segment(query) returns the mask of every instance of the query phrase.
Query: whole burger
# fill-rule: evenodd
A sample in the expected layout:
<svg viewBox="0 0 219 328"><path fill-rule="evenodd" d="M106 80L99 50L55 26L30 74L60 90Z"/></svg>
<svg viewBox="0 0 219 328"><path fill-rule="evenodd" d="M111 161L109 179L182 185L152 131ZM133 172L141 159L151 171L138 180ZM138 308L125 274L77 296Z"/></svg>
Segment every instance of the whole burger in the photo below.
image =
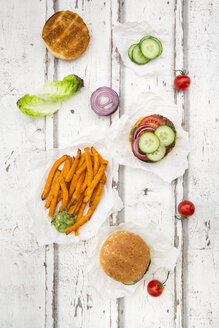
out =
<svg viewBox="0 0 219 328"><path fill-rule="evenodd" d="M150 264L150 251L148 246L142 238L136 234L128 231L118 231L111 234L106 240L103 245L101 249L99 258L101 266L105 273L111 278L117 281L128 285L132 285L139 281L143 277L147 270Z"/></svg>
<svg viewBox="0 0 219 328"><path fill-rule="evenodd" d="M139 119L132 128L130 132L129 139L132 149L133 154L138 158L143 161L152 163L157 162L163 159L174 148L176 140L176 130L174 124L167 118L157 114L147 116Z"/></svg>

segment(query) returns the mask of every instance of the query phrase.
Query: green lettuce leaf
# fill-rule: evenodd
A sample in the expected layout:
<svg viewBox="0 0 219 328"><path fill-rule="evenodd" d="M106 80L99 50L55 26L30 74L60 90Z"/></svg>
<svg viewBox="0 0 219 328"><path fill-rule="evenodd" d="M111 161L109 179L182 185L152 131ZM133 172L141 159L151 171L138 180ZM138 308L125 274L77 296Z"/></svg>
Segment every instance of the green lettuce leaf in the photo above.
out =
<svg viewBox="0 0 219 328"><path fill-rule="evenodd" d="M51 115L57 111L61 106L61 105L60 101L56 102L52 101L49 101L34 95L32 96L28 94L27 94L21 98L17 101L17 106L21 111L23 113L27 115L37 117L42 116Z"/></svg>
<svg viewBox="0 0 219 328"><path fill-rule="evenodd" d="M48 81L43 85L39 92L39 96L47 100L54 100L52 101L62 100L68 98L72 95L77 93L83 85L83 80L82 80L77 76L72 74L65 77L64 77L62 81L55 81L57 82Z"/></svg>

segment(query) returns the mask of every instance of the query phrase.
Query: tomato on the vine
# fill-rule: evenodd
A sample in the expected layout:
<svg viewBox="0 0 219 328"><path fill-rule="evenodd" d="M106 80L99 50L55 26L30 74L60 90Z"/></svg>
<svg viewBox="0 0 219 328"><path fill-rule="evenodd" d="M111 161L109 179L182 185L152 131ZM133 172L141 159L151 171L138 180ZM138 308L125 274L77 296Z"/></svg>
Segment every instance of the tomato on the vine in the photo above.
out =
<svg viewBox="0 0 219 328"><path fill-rule="evenodd" d="M164 289L166 285L165 284L168 279L170 272L168 272L166 280L163 282L158 281L160 280L153 280L149 282L147 286L147 290L150 295L154 297L156 297L160 296L163 292Z"/></svg>
<svg viewBox="0 0 219 328"><path fill-rule="evenodd" d="M174 83L175 88L180 91L184 91L185 90L190 86L191 82L191 80L189 76L187 74L189 73L185 70L176 70L177 73L177 71L181 72L181 75L177 75L175 78Z"/></svg>

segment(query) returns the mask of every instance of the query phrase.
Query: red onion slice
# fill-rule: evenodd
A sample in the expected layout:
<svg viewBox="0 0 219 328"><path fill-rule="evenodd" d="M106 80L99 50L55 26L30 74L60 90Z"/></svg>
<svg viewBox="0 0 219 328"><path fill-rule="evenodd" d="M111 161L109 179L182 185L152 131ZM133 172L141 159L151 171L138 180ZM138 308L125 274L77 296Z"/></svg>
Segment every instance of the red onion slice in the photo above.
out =
<svg viewBox="0 0 219 328"><path fill-rule="evenodd" d="M143 154L139 151L138 144L139 139L138 138L134 140L133 138L132 145L132 150L135 156L140 159L144 161L148 160L148 161L150 160L146 157L147 156Z"/></svg>
<svg viewBox="0 0 219 328"><path fill-rule="evenodd" d="M156 127L153 126L149 124L145 124L145 125L140 126L135 129L133 134L133 138L134 140L140 136L140 133L147 132L155 131Z"/></svg>
<svg viewBox="0 0 219 328"><path fill-rule="evenodd" d="M118 95L112 88L108 87L100 87L92 93L90 100L91 107L92 109L97 115L102 116L106 116L110 115L116 111L118 107L119 103L119 99Z"/></svg>

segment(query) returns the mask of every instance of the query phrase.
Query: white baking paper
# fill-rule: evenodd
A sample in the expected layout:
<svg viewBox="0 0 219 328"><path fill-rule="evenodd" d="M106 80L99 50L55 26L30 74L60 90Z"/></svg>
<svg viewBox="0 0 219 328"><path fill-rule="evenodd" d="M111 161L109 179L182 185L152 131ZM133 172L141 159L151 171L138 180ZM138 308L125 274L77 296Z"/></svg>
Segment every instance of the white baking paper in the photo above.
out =
<svg viewBox="0 0 219 328"><path fill-rule="evenodd" d="M108 146L112 155L120 164L142 169L156 174L165 181L169 182L183 175L188 166L188 162L187 158L189 151L188 133L181 127L181 113L175 104L167 101L155 93L141 93L133 104L129 106L128 110L126 110L127 114L122 115L121 118L112 124L109 130L108 137ZM152 114L160 114L171 120L175 126L177 133L177 138L175 147L173 149L165 158L158 162L154 163L147 163L140 160L133 155L129 139L129 134L132 126L141 118Z"/></svg>
<svg viewBox="0 0 219 328"><path fill-rule="evenodd" d="M89 258L87 267L88 273L88 282L90 287L93 288L104 297L109 299L118 298L131 295L143 282L151 278L151 273L153 273L160 268L164 268L169 271L173 271L179 255L179 250L171 245L171 241L163 234L158 225L151 223L147 226L135 224L131 222L127 222L115 227L107 228L101 228L97 236L97 244L92 257ZM102 245L109 235L118 230L126 230L137 234L146 242L148 246L152 247L150 252L151 254L151 262L148 271L142 279L134 285L125 285L112 279L105 274L99 263L99 254Z"/></svg>
<svg viewBox="0 0 219 328"><path fill-rule="evenodd" d="M140 22L128 22L123 24L119 23L115 25L114 30L114 34L115 44L121 56L123 63L137 74L141 76L150 76L155 74L159 74L167 72L171 70L168 48L170 44L170 33L161 25L156 27L151 25L145 21ZM146 35L150 35L158 38L161 42L163 47L163 51L160 56L144 65L138 65L132 62L128 56L128 50L131 45L139 42L143 36L148 36Z"/></svg>
<svg viewBox="0 0 219 328"><path fill-rule="evenodd" d="M34 155L30 162L33 181L37 181L37 186L33 189L27 204L31 219L31 230L35 235L37 241L40 245L44 245L52 243L59 243L57 244L76 242L80 240L87 240L95 235L102 224L112 213L120 210L123 206L121 199L120 199L116 190L112 188L112 162L110 154L108 153L104 144L104 140L105 130L94 126L84 134L73 140L70 147L63 149L55 149L38 153ZM78 148L83 149L88 146L94 146L100 153L103 157L109 161L106 171L107 181L100 201L91 219L79 229L80 234L77 238L73 233L66 235L58 232L53 225L51 227L51 218L48 217L48 209L44 208L45 202L41 200L41 196L49 171L55 160L62 156L63 154L76 155Z"/></svg>

